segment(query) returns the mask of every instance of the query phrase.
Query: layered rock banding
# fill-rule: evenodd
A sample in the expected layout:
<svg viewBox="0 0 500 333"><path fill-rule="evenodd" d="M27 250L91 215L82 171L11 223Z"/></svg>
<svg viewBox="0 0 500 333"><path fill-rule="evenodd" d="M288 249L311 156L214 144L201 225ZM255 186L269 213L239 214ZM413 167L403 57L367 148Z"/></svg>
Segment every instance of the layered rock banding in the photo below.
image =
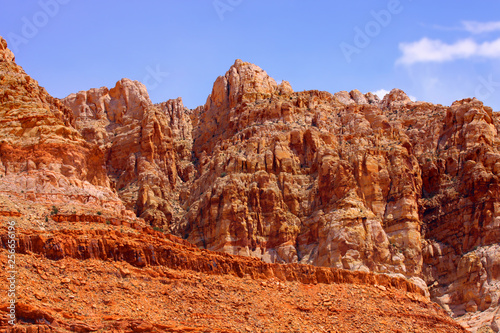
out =
<svg viewBox="0 0 500 333"><path fill-rule="evenodd" d="M264 263L258 259L213 252L179 244L179 240L172 236L167 240L157 234L134 234L128 227L122 231L112 228L90 230L61 230L48 237L28 232L21 237L18 257L23 263L18 272L29 283L23 283L18 290L20 295L16 307L19 320L26 324L15 326L15 332L201 332L213 331L242 332L276 331L333 332L369 330L379 331L450 332L467 332L439 307L420 294L421 290L403 278L392 278L385 275L300 265L285 265ZM6 306L0 305L0 327L7 327ZM0 251L1 261L8 259L5 251ZM6 270L1 270L0 278L6 279ZM1 243L6 245L7 239L2 237ZM92 240L84 239L91 234Z"/></svg>
<svg viewBox="0 0 500 333"><path fill-rule="evenodd" d="M122 78L113 89L102 88L79 92L60 100L51 97L14 62L14 58L2 39L0 59L0 113L2 117L0 132L0 192L6 212L27 202L49 206L62 203L71 203L84 212L101 210L111 218L128 218L172 233L201 248L257 258L270 263L297 263L359 271L392 274L410 279L467 327L476 328L486 325L498 331L499 317L500 263L499 259L500 225L499 195L500 151L498 114L476 99L463 99L448 107L424 102L412 102L404 92L395 88L381 100L371 93L363 94L357 90L332 94L320 91L295 92L287 81L278 84L257 66L237 60L227 73L216 80L205 105L192 110L183 106L181 98L153 105L142 83Z"/></svg>

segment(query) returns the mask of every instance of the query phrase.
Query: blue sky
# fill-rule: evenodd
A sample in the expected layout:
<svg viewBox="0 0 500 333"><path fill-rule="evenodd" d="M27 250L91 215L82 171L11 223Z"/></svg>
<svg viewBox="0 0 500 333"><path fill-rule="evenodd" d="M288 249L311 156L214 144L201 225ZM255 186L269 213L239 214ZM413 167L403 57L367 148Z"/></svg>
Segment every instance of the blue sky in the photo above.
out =
<svg viewBox="0 0 500 333"><path fill-rule="evenodd" d="M316 89L332 92L357 89L364 93L399 88L417 99L449 105L455 100L475 96L500 112L500 4L497 0L467 1L389 0L366 1L228 0L99 1L91 0L0 0L0 35L6 38L20 65L55 97L62 98L73 92L101 86L113 87L116 81L124 77L144 82L154 103L181 96L188 107L193 108L204 103L217 76L224 74L237 58L254 63L278 81L288 80L296 91Z"/></svg>

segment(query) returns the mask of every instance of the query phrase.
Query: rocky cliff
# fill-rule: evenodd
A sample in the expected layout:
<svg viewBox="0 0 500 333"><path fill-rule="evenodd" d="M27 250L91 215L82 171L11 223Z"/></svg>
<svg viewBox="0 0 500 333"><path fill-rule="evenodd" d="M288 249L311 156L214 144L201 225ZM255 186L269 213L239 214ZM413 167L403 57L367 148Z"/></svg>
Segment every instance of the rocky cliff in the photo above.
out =
<svg viewBox="0 0 500 333"><path fill-rule="evenodd" d="M355 271L361 274L383 273L410 280L465 326L473 330L485 325L497 332L500 326L499 305L500 277L500 224L499 195L500 151L498 115L476 99L465 99L446 106L411 101L402 90L394 89L381 100L371 93L363 94L358 91L331 93L319 91L294 92L288 81L278 84L257 66L237 60L225 75L217 78L205 105L192 110L184 108L181 98L153 105L142 83L123 79L110 89L103 87L73 94L61 100L52 98L14 62L14 57L2 39L0 54L0 112L2 119L0 130L0 191L4 215L15 216L26 229L55 233L60 229L61 215L74 222L105 221L129 221L141 232L149 225L176 235L201 248L230 254L255 257L267 263L303 264ZM55 246L71 258L108 260L110 248L97 243L89 256L62 245ZM143 254L133 255L154 262L149 251L138 244ZM47 251L25 245L27 250L50 257Z"/></svg>
<svg viewBox="0 0 500 333"><path fill-rule="evenodd" d="M97 146L104 152L105 158L104 165L112 186L127 208L136 212L137 216L143 218L154 226L168 228L173 224L178 224L180 219L178 192L180 182L189 180L194 170L191 163L191 123L188 110L182 105L182 99L168 101L159 105L153 105L143 84L123 78L113 89L103 88L80 92L69 96L61 101L73 111L75 119L75 127L87 141Z"/></svg>
<svg viewBox="0 0 500 333"><path fill-rule="evenodd" d="M11 51L7 49L5 40L0 39L0 179L0 205L7 207L19 206L16 208L30 216L33 223L44 223L44 216L48 215L52 206L64 206L68 209L90 211L105 210L116 216L135 218L135 213L128 211L114 191L105 166L106 157L103 150L99 146L88 140L75 128L75 117L72 111L59 100L52 97L16 64ZM39 203L43 205L37 210L27 202Z"/></svg>

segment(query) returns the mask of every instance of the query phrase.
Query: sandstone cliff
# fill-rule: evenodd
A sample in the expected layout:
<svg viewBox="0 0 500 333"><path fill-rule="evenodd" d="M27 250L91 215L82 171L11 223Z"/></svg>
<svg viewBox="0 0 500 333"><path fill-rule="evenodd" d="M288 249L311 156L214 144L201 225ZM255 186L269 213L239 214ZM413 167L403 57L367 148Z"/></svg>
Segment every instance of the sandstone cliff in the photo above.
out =
<svg viewBox="0 0 500 333"><path fill-rule="evenodd" d="M184 108L181 98L158 104L152 103L143 84L123 78L111 89L103 87L73 94L62 100L52 98L14 62L14 57L1 39L0 62L0 112L2 119L0 130L0 194L3 216L16 216L27 230L39 225L42 231L58 232L62 218L54 211L54 204L75 222L130 220L141 233L149 225L169 231L204 249L260 258L267 263L306 264L353 271L383 273L410 280L463 324L473 329L486 325L497 331L499 326L500 260L500 229L499 190L500 156L497 114L476 99L463 99L449 107L422 102L412 102L403 91L395 89L381 100L371 93L363 94L357 90L332 94L320 91L295 92L287 81L278 84L257 66L237 60L227 73L216 80L205 105L192 110ZM67 247L62 257L108 259L109 241L102 240L88 256ZM151 253L137 242L131 255L151 261ZM27 250L51 257L45 246L25 245ZM53 209L47 226L42 220Z"/></svg>
<svg viewBox="0 0 500 333"><path fill-rule="evenodd" d="M103 88L84 91L69 96L61 102L73 110L75 117L75 128L79 130L86 140L100 147L106 157L104 164L111 184L128 209L134 210L136 214L154 226L168 228L172 222L178 220L178 185L180 177L190 180L192 166L184 160L191 158L191 131L188 111L182 104L181 99L155 105L150 100L144 85L136 81L122 79L111 89Z"/></svg>
<svg viewBox="0 0 500 333"><path fill-rule="evenodd" d="M11 51L7 49L5 40L0 38L0 154L0 206L18 206L17 210L31 216L33 223L43 223L44 217L49 215L49 210L32 210L28 202L39 203L44 207L64 206L68 209L103 210L109 211L113 215L134 218L133 212L126 210L120 199L113 191L105 167L106 158L102 149L95 144L86 140L74 126L75 118L72 111L57 99L53 98L16 64Z"/></svg>
<svg viewBox="0 0 500 333"><path fill-rule="evenodd" d="M394 90L381 101L371 94L364 95L357 91L332 94L315 91L293 93L288 83L277 85L256 66L237 61L226 75L217 79L212 92L204 108L199 110L193 133L195 162L199 174L187 203L191 209L185 217L187 239L201 247L237 254L256 256L271 262L293 262L366 271L401 273L424 286L430 286L431 297L455 316L462 316L462 323L471 320L471 326L478 325L474 313L490 311L486 323L498 330L499 279L499 257L500 226L498 222L499 146L497 114L474 98L456 102L450 107L421 102L413 102L400 90Z"/></svg>

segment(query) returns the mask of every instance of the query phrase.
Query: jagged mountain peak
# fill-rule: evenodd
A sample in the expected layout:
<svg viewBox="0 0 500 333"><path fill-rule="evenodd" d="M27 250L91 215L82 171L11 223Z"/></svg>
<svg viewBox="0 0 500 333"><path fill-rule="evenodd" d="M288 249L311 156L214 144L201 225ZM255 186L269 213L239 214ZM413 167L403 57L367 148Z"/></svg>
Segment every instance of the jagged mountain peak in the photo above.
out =
<svg viewBox="0 0 500 333"><path fill-rule="evenodd" d="M7 42L4 38L0 36L0 61L10 61L14 62L15 61L15 57L13 53L8 47Z"/></svg>
<svg viewBox="0 0 500 333"><path fill-rule="evenodd" d="M277 91L278 87L276 81L272 78L261 68L253 64L237 59L224 76L219 76L214 83L212 91L207 101L206 108L231 108L242 102L251 102L269 97Z"/></svg>

